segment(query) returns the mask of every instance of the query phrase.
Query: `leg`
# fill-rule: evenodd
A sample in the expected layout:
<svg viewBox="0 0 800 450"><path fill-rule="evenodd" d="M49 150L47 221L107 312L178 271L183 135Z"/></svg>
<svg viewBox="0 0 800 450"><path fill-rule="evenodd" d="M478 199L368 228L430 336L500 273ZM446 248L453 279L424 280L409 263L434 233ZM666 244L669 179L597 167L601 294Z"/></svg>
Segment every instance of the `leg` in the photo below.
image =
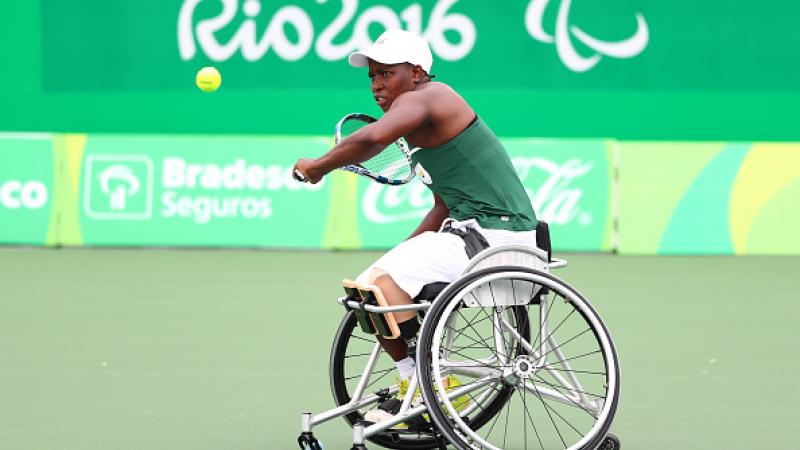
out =
<svg viewBox="0 0 800 450"><path fill-rule="evenodd" d="M362 332L354 312L350 311L345 316L337 330L332 348L330 374L335 402L337 406L346 405L355 399L360 402L367 398L372 397L375 391L394 386L391 376L381 377L388 371L394 371L394 363L387 352L375 349L377 336ZM416 450L437 448L435 438L429 434L413 432L401 432L382 433L367 438L380 448L391 448L399 450ZM350 426L364 421L366 414L384 400L380 399L373 402L363 404L358 410L345 414L344 418ZM372 369L369 381L359 387L366 365L371 365ZM367 443L368 448L374 448ZM377 360L372 359L377 355Z"/></svg>
<svg viewBox="0 0 800 450"><path fill-rule="evenodd" d="M411 295L415 295L426 283L438 281L449 282L456 279L468 262L462 238L450 233L425 232L401 243L383 256L357 278L359 282L378 286L381 290L384 298L390 305L405 305L413 303ZM400 361L407 357L407 346L403 339L379 339L382 346L395 361ZM417 312L398 312L393 314L398 325L405 323L417 316Z"/></svg>
<svg viewBox="0 0 800 450"><path fill-rule="evenodd" d="M370 276L370 282L380 288L386 300L392 306L412 304L413 302L410 296L397 285L388 273L378 269L372 269ZM379 336L378 339L384 349L391 357L395 361L401 361L407 357L408 348L406 342L402 339L387 339ZM413 311L405 312L394 312L395 319L399 325L409 320L415 320L417 313Z"/></svg>
<svg viewBox="0 0 800 450"><path fill-rule="evenodd" d="M450 282L455 279L468 262L462 238L449 233L439 233L427 232L403 242L385 254L367 270L357 277L358 283L374 285L380 289L382 297L386 304L396 306L413 304L412 298L426 284L436 281ZM397 396L382 403L375 409L365 413L365 421L376 423L393 416L399 412L402 402L408 399L410 384L415 372L415 363L413 358L409 357L409 348L406 340L416 336L419 325L416 321L417 312L393 312L394 319L400 329L401 339L378 339L381 346L394 362L399 376L397 380L398 391ZM421 399L418 389L410 394L411 405L415 405Z"/></svg>
<svg viewBox="0 0 800 450"><path fill-rule="evenodd" d="M395 362L401 361L407 357L408 349L407 345L404 340L400 339L389 339L378 336L377 338L380 343L382 347L390 356Z"/></svg>

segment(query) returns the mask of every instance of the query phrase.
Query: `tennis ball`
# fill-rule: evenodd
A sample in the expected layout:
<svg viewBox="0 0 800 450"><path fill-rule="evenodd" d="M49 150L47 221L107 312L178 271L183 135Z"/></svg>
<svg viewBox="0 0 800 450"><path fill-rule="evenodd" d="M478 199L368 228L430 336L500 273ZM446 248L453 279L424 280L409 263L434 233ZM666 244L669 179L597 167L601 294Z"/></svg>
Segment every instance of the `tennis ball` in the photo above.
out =
<svg viewBox="0 0 800 450"><path fill-rule="evenodd" d="M196 82L198 88L205 92L213 92L217 90L221 84L221 76L218 70L213 67L204 67L197 73Z"/></svg>

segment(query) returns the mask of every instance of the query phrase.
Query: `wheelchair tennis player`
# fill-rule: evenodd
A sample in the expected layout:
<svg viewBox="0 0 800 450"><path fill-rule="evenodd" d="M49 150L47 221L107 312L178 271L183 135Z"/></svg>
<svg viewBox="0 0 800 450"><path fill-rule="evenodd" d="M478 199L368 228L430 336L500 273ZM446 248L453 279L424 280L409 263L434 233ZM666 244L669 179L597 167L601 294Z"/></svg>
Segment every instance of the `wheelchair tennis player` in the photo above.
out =
<svg viewBox="0 0 800 450"><path fill-rule="evenodd" d="M410 237L383 255L355 279L353 286L374 286L381 301L391 305L409 305L425 285L434 282L452 282L460 275L474 254L489 246L515 244L536 247L537 219L529 199L505 149L493 132L462 97L447 84L432 81L431 69L433 60L429 45L423 38L407 31L392 29L382 34L369 49L349 55L349 63L355 67L367 67L374 100L384 113L381 118L358 129L321 157L314 159L300 159L295 166L296 177L315 184L334 169L367 163L395 141L404 140L416 150L408 155L411 174L415 174L434 194L434 205ZM395 312L388 325L401 339L378 337L383 348L395 362L400 397L406 394L409 379L414 373L413 344L420 327L416 311ZM400 404L399 399L393 399L368 412L365 419L370 422L377 422L393 416ZM449 381L455 386L459 382L452 376Z"/></svg>

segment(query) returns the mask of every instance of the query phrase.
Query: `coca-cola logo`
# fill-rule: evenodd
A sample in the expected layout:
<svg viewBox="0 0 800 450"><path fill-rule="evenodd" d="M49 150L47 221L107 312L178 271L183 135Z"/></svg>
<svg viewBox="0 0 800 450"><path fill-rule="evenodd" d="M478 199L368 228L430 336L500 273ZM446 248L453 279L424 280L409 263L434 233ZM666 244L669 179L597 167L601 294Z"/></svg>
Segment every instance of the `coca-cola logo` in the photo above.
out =
<svg viewBox="0 0 800 450"><path fill-rule="evenodd" d="M514 157L512 162L539 218L552 224L564 225L575 222L580 225L590 225L593 219L591 213L581 208L581 200L584 194L581 187L576 186L577 181L588 174L594 167L593 163L574 158L561 162L556 162L542 157ZM416 181L399 187L370 183L362 198L362 211L367 220L379 224L386 224L419 219L425 216L433 204L433 196L424 184Z"/></svg>
<svg viewBox="0 0 800 450"><path fill-rule="evenodd" d="M376 183L370 183L362 198L362 212L369 221L379 224L385 224L418 219L424 217L433 205L433 197L428 188L416 179L410 183L399 186L392 186Z"/></svg>
<svg viewBox="0 0 800 450"><path fill-rule="evenodd" d="M534 210L539 218L551 224L563 225L576 221L581 225L589 225L592 221L591 214L581 209L580 202L583 196L583 190L574 185L574 181L589 173L593 168L593 164L589 162L584 162L577 158L569 159L561 163L539 157L519 157L512 158L512 162L532 203ZM544 180L535 187L531 186L531 179L538 179L544 176Z"/></svg>

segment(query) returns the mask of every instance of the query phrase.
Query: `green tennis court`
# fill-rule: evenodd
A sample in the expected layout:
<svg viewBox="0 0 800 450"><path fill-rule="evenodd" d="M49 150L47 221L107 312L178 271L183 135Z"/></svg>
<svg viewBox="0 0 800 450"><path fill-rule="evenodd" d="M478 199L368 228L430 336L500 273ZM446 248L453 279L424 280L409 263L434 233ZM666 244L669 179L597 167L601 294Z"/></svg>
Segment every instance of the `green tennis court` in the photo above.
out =
<svg viewBox="0 0 800 450"><path fill-rule="evenodd" d="M81 450L108 449L295 449L301 411L320 411L333 406L327 379L328 347L343 310L335 303L341 278L354 275L378 254L366 252L345 253L209 250L55 250L0 248L0 403L0 448L18 450L49 449ZM609 326L620 353L623 375L621 406L613 427L627 449L796 449L800 388L793 377L800 369L796 348L800 338L797 321L800 257L645 257L571 254L568 267L557 272L591 299ZM340 419L314 429L328 449L347 449L352 444L350 431Z"/></svg>
<svg viewBox="0 0 800 450"><path fill-rule="evenodd" d="M800 50L800 1L506 0L502 2L445 0L29 0L3 2L0 48L4 64L0 114L0 450L296 450L305 415L307 449L319 439L327 450L365 450L342 416L375 424L364 432L396 447L423 447L441 434L453 449L570 450L606 439L608 425L625 450L798 450L800 422L800 275ZM423 309L430 319L420 331L405 317L367 306L355 334L342 326L341 279L353 279L381 254L415 231L439 230L445 217L477 223L495 248L471 260L474 270L432 304L389 309ZM429 266L465 260L456 236L438 237L451 242L452 258L420 238L397 265L430 282ZM552 273L580 291L592 307L559 281L532 270L543 262L530 257L533 233L538 221L535 244L570 263ZM362 285L352 294L366 303L404 299L386 279L374 279L382 294ZM383 352L359 327L401 334ZM428 415L435 426L418 433L413 420ZM418 386L429 411L417 405L407 382ZM334 410L334 395L347 406ZM514 243L495 255L499 243Z"/></svg>

